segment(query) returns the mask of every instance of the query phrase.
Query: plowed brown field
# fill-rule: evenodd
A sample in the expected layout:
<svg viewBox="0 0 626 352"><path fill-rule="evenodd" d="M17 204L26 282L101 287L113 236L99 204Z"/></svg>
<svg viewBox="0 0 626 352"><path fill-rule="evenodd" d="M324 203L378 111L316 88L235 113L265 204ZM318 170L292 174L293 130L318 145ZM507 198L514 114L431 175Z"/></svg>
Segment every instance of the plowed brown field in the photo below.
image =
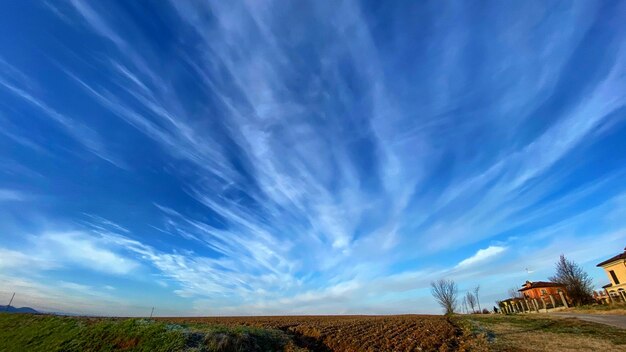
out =
<svg viewBox="0 0 626 352"><path fill-rule="evenodd" d="M269 317L218 317L196 318L161 318L176 323L194 323L213 324L229 326L252 326L277 329L284 331L293 337L297 345L304 350L315 351L478 351L484 350L484 343L466 334L446 318L439 316L403 315L401 316L291 316Z"/></svg>

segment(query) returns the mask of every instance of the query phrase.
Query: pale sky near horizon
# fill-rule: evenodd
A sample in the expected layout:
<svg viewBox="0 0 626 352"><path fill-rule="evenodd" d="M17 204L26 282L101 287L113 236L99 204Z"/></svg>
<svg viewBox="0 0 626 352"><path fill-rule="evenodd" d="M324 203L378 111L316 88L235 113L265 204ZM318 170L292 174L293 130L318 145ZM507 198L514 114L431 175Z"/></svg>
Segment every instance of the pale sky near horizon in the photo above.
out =
<svg viewBox="0 0 626 352"><path fill-rule="evenodd" d="M154 305L157 315L375 314L442 312L430 295L429 283L439 278L454 278L463 292L481 284L481 303L488 308L526 280L548 280L561 253L585 266L598 289L609 281L595 264L624 250L626 241L626 1L423 1L415 2L323 1L67 1L7 1L0 3L0 306L16 291L15 305L50 311L105 315L147 315Z"/></svg>

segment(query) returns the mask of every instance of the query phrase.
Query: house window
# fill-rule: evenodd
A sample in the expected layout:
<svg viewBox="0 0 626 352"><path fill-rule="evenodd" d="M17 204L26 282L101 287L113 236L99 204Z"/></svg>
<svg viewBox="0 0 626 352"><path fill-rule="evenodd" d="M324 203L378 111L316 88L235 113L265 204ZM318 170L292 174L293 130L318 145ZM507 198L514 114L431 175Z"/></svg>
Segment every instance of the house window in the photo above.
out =
<svg viewBox="0 0 626 352"><path fill-rule="evenodd" d="M618 285L620 283L614 271L612 270L609 271L609 272L615 284Z"/></svg>

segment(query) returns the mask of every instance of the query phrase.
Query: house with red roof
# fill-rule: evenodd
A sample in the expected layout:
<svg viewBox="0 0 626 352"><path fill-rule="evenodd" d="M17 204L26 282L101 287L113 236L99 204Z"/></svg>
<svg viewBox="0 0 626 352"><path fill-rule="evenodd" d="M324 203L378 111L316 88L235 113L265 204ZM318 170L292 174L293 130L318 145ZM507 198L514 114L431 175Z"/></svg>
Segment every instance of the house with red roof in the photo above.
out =
<svg viewBox="0 0 626 352"><path fill-rule="evenodd" d="M517 291L521 292L524 297L528 299L540 299L544 298L548 300L550 295L554 295L558 296L561 291L566 297L567 295L564 285L558 283L545 281L535 281L537 282L526 281L522 288Z"/></svg>

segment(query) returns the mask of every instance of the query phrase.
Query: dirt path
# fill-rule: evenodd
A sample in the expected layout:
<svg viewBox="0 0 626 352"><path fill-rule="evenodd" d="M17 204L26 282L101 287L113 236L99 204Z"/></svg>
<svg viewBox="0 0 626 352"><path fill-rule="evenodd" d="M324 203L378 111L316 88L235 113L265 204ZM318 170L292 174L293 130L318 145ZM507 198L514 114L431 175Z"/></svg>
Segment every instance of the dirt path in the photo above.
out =
<svg viewBox="0 0 626 352"><path fill-rule="evenodd" d="M626 316L620 315L608 315L592 314L570 313L560 313L549 313L549 315L570 318L576 318L587 321L592 322L608 325L624 329L626 329Z"/></svg>

